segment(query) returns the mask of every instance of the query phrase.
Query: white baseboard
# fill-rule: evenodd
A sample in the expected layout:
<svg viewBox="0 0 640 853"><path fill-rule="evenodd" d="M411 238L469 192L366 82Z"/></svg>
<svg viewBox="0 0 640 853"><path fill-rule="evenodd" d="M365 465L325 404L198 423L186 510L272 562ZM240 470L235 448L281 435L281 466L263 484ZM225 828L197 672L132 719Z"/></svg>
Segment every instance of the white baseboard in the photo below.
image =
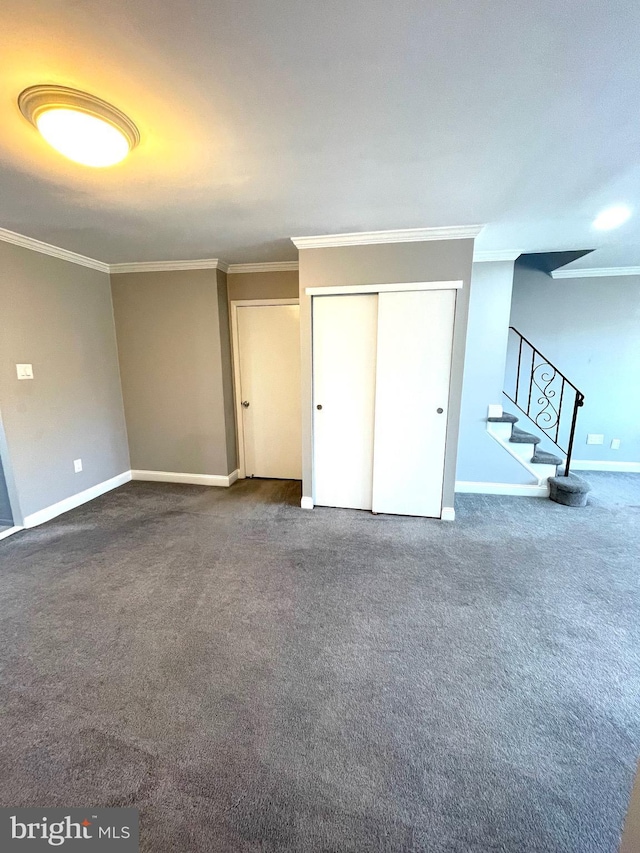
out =
<svg viewBox="0 0 640 853"><path fill-rule="evenodd" d="M306 509L314 509L314 502L312 497L303 496L301 499L301 505L300 503L301 508Z"/></svg>
<svg viewBox="0 0 640 853"><path fill-rule="evenodd" d="M223 487L228 487L234 483L238 478L238 470L233 471L230 475L217 475L185 473L145 470L131 470L132 480L188 484Z"/></svg>
<svg viewBox="0 0 640 853"><path fill-rule="evenodd" d="M521 496L534 497L541 497L546 498L549 494L549 489L548 484L539 485L535 484L515 484L484 482L460 481L456 481L455 488L456 493Z"/></svg>
<svg viewBox="0 0 640 853"><path fill-rule="evenodd" d="M54 518L128 482L131 480L131 471L126 471L106 481L101 482L90 488L69 497L53 505L26 516L23 523L24 528L31 528Z"/></svg>
<svg viewBox="0 0 640 853"><path fill-rule="evenodd" d="M446 521L455 521L455 509L452 507L442 507L441 514L441 520Z"/></svg>
<svg viewBox="0 0 640 853"><path fill-rule="evenodd" d="M0 540L8 537L19 531L25 529L21 526L14 526L1 532L0 533Z"/></svg>
<svg viewBox="0 0 640 853"><path fill-rule="evenodd" d="M640 473L640 462L616 461L572 460L570 470L616 472Z"/></svg>

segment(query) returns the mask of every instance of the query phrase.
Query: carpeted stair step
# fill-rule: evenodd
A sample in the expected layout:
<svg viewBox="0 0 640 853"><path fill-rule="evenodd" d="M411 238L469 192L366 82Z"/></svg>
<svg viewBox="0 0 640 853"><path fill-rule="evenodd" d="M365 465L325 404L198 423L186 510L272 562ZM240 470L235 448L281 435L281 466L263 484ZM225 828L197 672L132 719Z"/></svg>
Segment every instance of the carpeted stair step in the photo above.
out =
<svg viewBox="0 0 640 853"><path fill-rule="evenodd" d="M573 507L584 507L587 503L587 495L591 488L589 484L583 479L571 473L567 476L561 476L551 477L548 479L550 490L549 496L551 500L560 504Z"/></svg>
<svg viewBox="0 0 640 853"><path fill-rule="evenodd" d="M541 438L535 435L526 432L514 426L513 428L511 438L508 440L513 443L526 444L532 444L536 445L541 442Z"/></svg>
<svg viewBox="0 0 640 853"><path fill-rule="evenodd" d="M515 415L505 412L499 417L488 417L488 422L507 423L513 424L517 423L519 419Z"/></svg>
<svg viewBox="0 0 640 853"><path fill-rule="evenodd" d="M545 464L558 466L563 464L563 459L552 453L542 450L536 449L534 455L531 460L532 463Z"/></svg>

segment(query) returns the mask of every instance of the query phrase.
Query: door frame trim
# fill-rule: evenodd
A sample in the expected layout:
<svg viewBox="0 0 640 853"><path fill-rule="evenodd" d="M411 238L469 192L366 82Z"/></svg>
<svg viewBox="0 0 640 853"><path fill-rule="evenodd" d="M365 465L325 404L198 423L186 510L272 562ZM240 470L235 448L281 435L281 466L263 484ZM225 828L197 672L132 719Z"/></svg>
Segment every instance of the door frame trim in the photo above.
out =
<svg viewBox="0 0 640 853"><path fill-rule="evenodd" d="M419 291L430 290L461 289L463 285L463 280L448 280L446 281L432 281L376 284L350 285L342 285L322 287L309 287L304 290L308 296L372 294L390 292Z"/></svg>
<svg viewBox="0 0 640 853"><path fill-rule="evenodd" d="M241 385L239 347L238 316L238 308L245 307L252 307L290 305L299 305L299 297L288 297L290 298L233 300L229 302L233 375L234 408L235 412L238 462L238 479L246 479L244 443L244 434L241 401Z"/></svg>

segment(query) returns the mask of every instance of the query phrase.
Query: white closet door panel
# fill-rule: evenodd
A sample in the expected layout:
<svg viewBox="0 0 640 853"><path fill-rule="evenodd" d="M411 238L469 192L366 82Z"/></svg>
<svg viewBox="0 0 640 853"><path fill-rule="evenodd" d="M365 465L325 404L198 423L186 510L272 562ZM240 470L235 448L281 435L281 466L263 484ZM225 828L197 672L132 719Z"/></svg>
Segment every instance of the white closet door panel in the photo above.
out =
<svg viewBox="0 0 640 853"><path fill-rule="evenodd" d="M373 496L372 507L374 512L436 517L441 515L443 478L455 300L455 292L451 290L381 293L379 297Z"/></svg>
<svg viewBox="0 0 640 853"><path fill-rule="evenodd" d="M300 367L299 305L272 305L268 306L241 306L237 310L241 398L250 405L242 410L244 440L245 470L247 476L289 479L301 479L301 402Z"/></svg>
<svg viewBox="0 0 640 853"><path fill-rule="evenodd" d="M377 295L313 297L314 466L314 500L317 505L362 509L371 509L372 489L377 319Z"/></svg>

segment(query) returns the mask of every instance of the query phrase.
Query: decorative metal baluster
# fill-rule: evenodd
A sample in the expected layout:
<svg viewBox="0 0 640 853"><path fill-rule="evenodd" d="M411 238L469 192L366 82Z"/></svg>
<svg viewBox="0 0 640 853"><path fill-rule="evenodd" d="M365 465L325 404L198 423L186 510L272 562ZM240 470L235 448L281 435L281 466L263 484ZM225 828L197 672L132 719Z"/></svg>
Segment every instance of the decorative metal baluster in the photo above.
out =
<svg viewBox="0 0 640 853"><path fill-rule="evenodd" d="M559 421L559 411L553 406L552 399L556 394L555 390L551 387L553 382L558 374L557 370L553 366L546 362L540 362L533 371L532 378L534 384L540 390L542 395L537 399L537 404L542 407L535 415L534 421L537 426L546 433L554 427ZM539 378L544 385L537 383ZM553 371L550 375L547 371L547 369Z"/></svg>
<svg viewBox="0 0 640 853"><path fill-rule="evenodd" d="M520 375L521 365L522 351L523 339L520 335L519 344L518 359L516 379L515 399L516 401L519 399L518 395L519 389Z"/></svg>
<svg viewBox="0 0 640 853"><path fill-rule="evenodd" d="M564 390L566 381L563 375L562 382L560 398L558 409L558 418L556 428L556 434L555 438L554 443L558 444L561 414L563 400L564 394Z"/></svg>
<svg viewBox="0 0 640 853"><path fill-rule="evenodd" d="M535 355L537 351L533 346L532 349L531 363L530 378L529 391L529 395L526 414L529 415L531 408L531 400L533 385L533 377L534 371Z"/></svg>

